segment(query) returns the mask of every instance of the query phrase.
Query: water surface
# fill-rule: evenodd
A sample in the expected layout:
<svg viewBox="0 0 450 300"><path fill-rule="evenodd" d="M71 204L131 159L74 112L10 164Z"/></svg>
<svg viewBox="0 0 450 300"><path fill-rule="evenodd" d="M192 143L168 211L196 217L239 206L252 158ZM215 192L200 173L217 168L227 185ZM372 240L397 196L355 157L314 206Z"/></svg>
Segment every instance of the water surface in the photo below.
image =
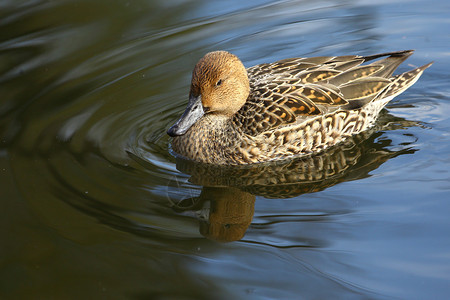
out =
<svg viewBox="0 0 450 300"><path fill-rule="evenodd" d="M11 1L0 2L0 191L1 198L0 299L42 298L183 299L337 298L374 299L446 299L450 294L450 118L450 41L449 4L444 1L244 1L240 3L217 1L109 1L105 0ZM416 48L416 53L398 70L403 71L435 60L434 64L413 87L390 103L375 127L320 155L281 163L242 168L216 168L178 160L171 155L166 131L185 109L192 67L207 51L225 49L238 55L247 66L289 57L358 54L362 55Z"/></svg>

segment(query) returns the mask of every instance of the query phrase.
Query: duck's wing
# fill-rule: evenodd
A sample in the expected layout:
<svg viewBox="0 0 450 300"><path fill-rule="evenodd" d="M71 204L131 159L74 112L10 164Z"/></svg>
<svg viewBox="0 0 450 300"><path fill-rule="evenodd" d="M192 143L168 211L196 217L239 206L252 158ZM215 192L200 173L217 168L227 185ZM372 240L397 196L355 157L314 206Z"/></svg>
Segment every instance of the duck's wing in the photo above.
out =
<svg viewBox="0 0 450 300"><path fill-rule="evenodd" d="M234 124L245 133L254 136L278 127L295 123L300 123L314 117L331 113L338 110L346 110L357 109L372 101L395 94L394 90L400 93L413 84L428 65L397 76L391 77L394 71L413 51L403 51L379 54L370 56L352 56L297 58L287 59L268 64L262 64L247 69L251 88L250 96L242 108L233 117ZM383 58L369 64L362 65L363 63L378 58Z"/></svg>

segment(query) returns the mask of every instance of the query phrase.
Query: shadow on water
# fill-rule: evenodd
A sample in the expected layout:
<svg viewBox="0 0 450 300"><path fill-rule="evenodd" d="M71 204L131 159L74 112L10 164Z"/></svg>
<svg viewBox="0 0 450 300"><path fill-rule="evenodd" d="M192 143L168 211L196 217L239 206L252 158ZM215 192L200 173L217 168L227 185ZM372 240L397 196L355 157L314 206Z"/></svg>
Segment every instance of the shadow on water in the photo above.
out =
<svg viewBox="0 0 450 300"><path fill-rule="evenodd" d="M190 176L188 182L202 187L200 195L186 198L172 197L173 190L168 193L168 199L175 212L193 212L200 222L200 233L207 238L223 242L228 242L242 239L253 218L255 201L255 196L278 199L296 197L303 194L317 192L342 182L365 178L387 160L403 154L413 154L416 150L408 145L417 142L415 138L408 142L402 143L400 150L390 150L394 145L390 139L382 138L384 131L396 130L419 125L418 123L389 115L386 111L382 111L376 126L367 131L351 137L341 144L331 148L320 154L280 162L266 163L249 166L218 166L198 163L178 158L175 164L178 170ZM183 183L175 176L168 185L173 189L183 189ZM129 153L141 165L146 166L147 162L135 154Z"/></svg>

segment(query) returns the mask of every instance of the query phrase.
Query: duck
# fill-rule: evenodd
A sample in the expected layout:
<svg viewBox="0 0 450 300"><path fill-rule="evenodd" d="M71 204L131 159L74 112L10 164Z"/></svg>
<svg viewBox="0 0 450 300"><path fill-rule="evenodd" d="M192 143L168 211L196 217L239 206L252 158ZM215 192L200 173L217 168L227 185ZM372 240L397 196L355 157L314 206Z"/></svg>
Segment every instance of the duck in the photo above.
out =
<svg viewBox="0 0 450 300"><path fill-rule="evenodd" d="M377 116L387 103L413 85L432 62L401 74L393 75L398 66L413 54L413 49L365 56L353 55L288 58L269 63L265 63L246 68L237 56L227 51L216 51L207 53L198 61L193 70L187 107L175 124L168 129L167 133L171 138L171 150L175 156L202 163L220 165L245 165L284 160L307 155L313 155L342 142L349 137L368 129L376 122Z"/></svg>

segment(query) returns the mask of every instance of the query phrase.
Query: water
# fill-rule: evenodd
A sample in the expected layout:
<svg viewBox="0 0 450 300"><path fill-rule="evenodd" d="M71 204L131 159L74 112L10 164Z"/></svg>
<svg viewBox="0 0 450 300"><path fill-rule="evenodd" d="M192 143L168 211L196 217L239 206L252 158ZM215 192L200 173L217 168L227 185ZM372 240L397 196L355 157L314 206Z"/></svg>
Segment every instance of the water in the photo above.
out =
<svg viewBox="0 0 450 300"><path fill-rule="evenodd" d="M450 41L449 4L444 1L240 1L119 1L95 0L28 1L4 0L0 4L0 197L1 201L0 294L1 299L74 299L87 298L136 299L251 299L270 298L441 299L450 297L450 133L450 75ZM238 55L246 66L297 56L367 54L415 48L416 52L399 71L436 61L413 87L393 101L382 114L375 128L319 156L284 163L239 169L204 167L178 161L170 154L166 130L179 116L186 105L190 74L196 61L208 51L226 49Z"/></svg>

